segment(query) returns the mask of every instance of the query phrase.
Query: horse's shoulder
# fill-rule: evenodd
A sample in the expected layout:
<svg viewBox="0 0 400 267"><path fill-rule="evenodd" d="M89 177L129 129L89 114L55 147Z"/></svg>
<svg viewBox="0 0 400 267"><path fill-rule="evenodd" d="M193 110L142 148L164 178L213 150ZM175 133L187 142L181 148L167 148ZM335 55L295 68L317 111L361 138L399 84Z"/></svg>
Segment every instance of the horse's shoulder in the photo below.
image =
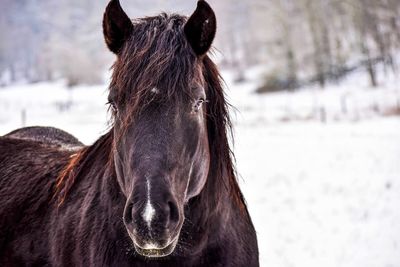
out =
<svg viewBox="0 0 400 267"><path fill-rule="evenodd" d="M75 150L80 148L85 145L75 137L69 133L58 128L50 127L33 126L31 127L26 127L17 129L5 135L3 137L32 141L39 142L44 144L49 145L60 147L64 149L71 150Z"/></svg>

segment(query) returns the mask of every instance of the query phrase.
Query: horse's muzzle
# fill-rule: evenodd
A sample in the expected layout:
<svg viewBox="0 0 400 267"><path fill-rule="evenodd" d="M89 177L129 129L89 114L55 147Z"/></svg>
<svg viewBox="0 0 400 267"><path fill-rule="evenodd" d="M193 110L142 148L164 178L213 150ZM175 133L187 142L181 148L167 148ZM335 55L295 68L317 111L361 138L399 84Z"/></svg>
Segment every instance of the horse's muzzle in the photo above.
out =
<svg viewBox="0 0 400 267"><path fill-rule="evenodd" d="M135 203L134 198L130 198L126 204L124 212L124 223L129 235L133 242L136 252L141 255L147 257L163 257L171 254L174 250L178 241L180 231L183 221L183 212L180 212L177 204L173 197L169 194L163 194L164 198L157 198L157 201L149 202L138 201Z"/></svg>
<svg viewBox="0 0 400 267"><path fill-rule="evenodd" d="M167 245L163 247L159 247L151 243L147 244L146 245L142 247L138 245L134 242L134 246L137 253L143 256L153 258L164 257L170 255L174 250L178 242L178 237L171 242Z"/></svg>

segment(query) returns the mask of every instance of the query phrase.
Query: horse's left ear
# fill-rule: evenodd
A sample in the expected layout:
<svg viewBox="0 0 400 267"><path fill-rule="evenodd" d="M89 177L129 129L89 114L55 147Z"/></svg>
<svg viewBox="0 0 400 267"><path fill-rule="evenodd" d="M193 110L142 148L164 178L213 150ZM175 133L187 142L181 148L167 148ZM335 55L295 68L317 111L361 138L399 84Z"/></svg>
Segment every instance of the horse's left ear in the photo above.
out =
<svg viewBox="0 0 400 267"><path fill-rule="evenodd" d="M214 12L207 2L200 0L197 4L197 8L187 21L184 27L184 32L188 41L196 54L200 56L205 54L210 48L214 39L216 31L216 18Z"/></svg>

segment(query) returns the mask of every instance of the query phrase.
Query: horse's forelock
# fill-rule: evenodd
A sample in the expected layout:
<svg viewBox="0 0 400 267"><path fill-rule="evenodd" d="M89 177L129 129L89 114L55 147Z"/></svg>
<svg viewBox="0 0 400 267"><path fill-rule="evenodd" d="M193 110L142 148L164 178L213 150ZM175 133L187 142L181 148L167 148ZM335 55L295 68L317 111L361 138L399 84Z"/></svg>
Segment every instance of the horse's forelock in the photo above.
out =
<svg viewBox="0 0 400 267"><path fill-rule="evenodd" d="M148 103L153 99L154 95L151 90L156 86L159 91L159 96L168 100L190 93L191 83L195 77L198 69L197 58L186 40L183 30L187 18L176 14L170 15L164 13L158 16L134 20L134 29L131 37L126 42L113 67L113 75L110 90L115 90L116 102L124 104L126 110L125 115L129 114L134 115ZM128 116L124 124L127 125L132 118Z"/></svg>

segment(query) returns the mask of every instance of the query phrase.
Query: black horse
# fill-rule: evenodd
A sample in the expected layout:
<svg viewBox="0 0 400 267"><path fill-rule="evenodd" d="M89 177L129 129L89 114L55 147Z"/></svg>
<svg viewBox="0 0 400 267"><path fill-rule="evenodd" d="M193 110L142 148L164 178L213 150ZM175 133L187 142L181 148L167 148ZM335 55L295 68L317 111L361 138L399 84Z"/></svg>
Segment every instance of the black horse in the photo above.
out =
<svg viewBox="0 0 400 267"><path fill-rule="evenodd" d="M230 123L219 74L215 65L207 55L216 31L216 19L213 11L205 1L200 1L191 17L164 14L131 21L123 11L118 0L111 0L104 13L103 28L107 47L117 55L110 87L109 103L113 113L113 128L90 146L84 146L70 134L51 128L27 128L18 130L0 138L0 266L258 266L258 249L255 231L236 180L228 138Z"/></svg>

